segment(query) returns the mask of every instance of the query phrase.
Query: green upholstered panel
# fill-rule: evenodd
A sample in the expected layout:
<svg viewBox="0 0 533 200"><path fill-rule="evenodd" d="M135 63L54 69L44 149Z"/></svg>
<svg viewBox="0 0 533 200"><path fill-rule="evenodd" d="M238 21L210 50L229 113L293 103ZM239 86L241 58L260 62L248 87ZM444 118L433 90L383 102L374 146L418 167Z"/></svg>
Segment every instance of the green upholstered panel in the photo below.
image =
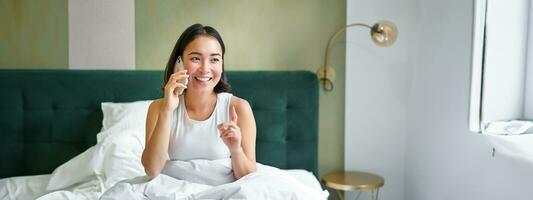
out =
<svg viewBox="0 0 533 200"><path fill-rule="evenodd" d="M161 98L162 71L57 70L0 70L0 155L0 178L25 175L46 174L51 173L56 167L82 152L96 143L95 137L101 128L102 113L100 107L101 102L125 102ZM318 83L314 74L310 72L300 71L281 72L247 71L245 72L228 72L227 76L232 87L232 93L249 101L252 107L257 122L257 142L256 153L258 162L282 168L294 168L305 169L317 174L318 96Z"/></svg>

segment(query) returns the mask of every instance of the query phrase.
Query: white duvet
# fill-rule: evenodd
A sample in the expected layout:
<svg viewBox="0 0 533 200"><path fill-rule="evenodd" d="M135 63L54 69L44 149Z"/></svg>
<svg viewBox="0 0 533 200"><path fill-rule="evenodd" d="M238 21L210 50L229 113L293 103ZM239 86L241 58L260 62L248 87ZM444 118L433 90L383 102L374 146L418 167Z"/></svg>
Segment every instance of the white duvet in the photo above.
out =
<svg viewBox="0 0 533 200"><path fill-rule="evenodd" d="M82 200L89 199L223 199L327 199L328 191L322 189L318 181L311 173L304 170L282 170L257 163L258 170L235 181L232 175L230 159L214 160L168 161L163 171L159 176L152 178L146 176L140 159L144 146L144 118L149 101L126 104L102 104L102 109L104 113L103 129L97 136L97 144L54 170L51 175L43 175L0 179L0 199L37 199L41 200L70 199ZM111 114L119 116L113 119ZM142 108L142 112L136 112Z"/></svg>
<svg viewBox="0 0 533 200"><path fill-rule="evenodd" d="M250 174L236 181L230 180L232 178L224 176L229 172L231 175L231 169L227 170L218 170L230 164L230 160L223 160L223 163L209 161L192 164L204 169L217 168L214 170L205 171L201 174L195 168L191 168L189 163L183 162L175 163L180 170L175 173L182 173L183 179L177 179L165 174L162 174L152 179L148 177L144 176L139 177L120 182L105 192L100 199L147 199L168 200L181 199L179 200L200 199L325 199L328 195L320 190L309 186L291 176L288 172L264 165L258 165L258 171Z"/></svg>
<svg viewBox="0 0 533 200"><path fill-rule="evenodd" d="M175 163L182 168L179 172L192 172L181 176L185 179L178 179L165 174L161 174L157 177L151 178L147 176L141 176L121 181L102 192L99 181L95 179L88 181L74 187L56 191L41 196L36 199L43 200L68 199L100 199L104 200L115 199L133 199L171 200L210 199L326 199L329 194L325 191L321 191L320 187L316 181L316 186L309 180L299 180L295 177L305 178L305 176L298 176L294 174L295 170L291 171L280 170L276 168L258 164L258 171L250 174L236 181L221 183L229 178L225 177L226 172L219 170L206 171L200 175L198 168L190 168L190 165L196 165L203 169L214 168L219 168L222 162L229 162L229 160L225 161L198 161L191 161L193 164L185 162ZM210 185L215 182L220 183L217 185ZM302 173L309 173L302 170L298 171Z"/></svg>
<svg viewBox="0 0 533 200"><path fill-rule="evenodd" d="M55 191L47 191L46 188L51 175L26 176L9 178L0 180L0 199L78 199L82 200L89 199L326 199L329 194L327 191L321 191L320 185L316 179L311 173L304 170L280 170L281 174L271 176L269 173L254 173L244 177L236 182L217 186L213 186L195 183L176 179L164 174L162 174L153 179L145 176L141 176L129 179L119 182L113 187L103 192L98 179L92 179L68 188ZM287 173L292 177L286 177L283 172ZM298 187L294 191L292 187Z"/></svg>

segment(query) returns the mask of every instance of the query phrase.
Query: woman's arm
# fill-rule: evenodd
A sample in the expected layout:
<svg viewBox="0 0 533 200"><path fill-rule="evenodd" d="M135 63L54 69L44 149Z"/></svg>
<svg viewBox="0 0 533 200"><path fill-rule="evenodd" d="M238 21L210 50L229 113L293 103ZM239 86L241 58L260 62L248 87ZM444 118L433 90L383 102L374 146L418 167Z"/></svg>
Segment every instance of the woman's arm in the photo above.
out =
<svg viewBox="0 0 533 200"><path fill-rule="evenodd" d="M221 136L231 152L231 158L234 177L238 179L252 172L256 171L255 147L256 143L256 125L252 110L248 102L244 100L236 97L232 99L230 111L230 121L227 126L227 130L224 130L224 127L221 127Z"/></svg>
<svg viewBox="0 0 533 200"><path fill-rule="evenodd" d="M170 128L172 117L172 112L160 110L162 100L156 100L150 104L147 116L146 123L146 137L145 148L142 155L142 163L148 176L157 176L163 168L167 158L168 149L170 134Z"/></svg>
<svg viewBox="0 0 533 200"><path fill-rule="evenodd" d="M179 106L179 90L187 87L183 83L188 77L187 70L180 70L180 71L173 73L169 78L164 88L164 98L155 100L149 106L146 122L146 129L145 148L142 155L141 161L148 176L157 176L161 171L166 161L168 153L168 149L172 116L173 111Z"/></svg>

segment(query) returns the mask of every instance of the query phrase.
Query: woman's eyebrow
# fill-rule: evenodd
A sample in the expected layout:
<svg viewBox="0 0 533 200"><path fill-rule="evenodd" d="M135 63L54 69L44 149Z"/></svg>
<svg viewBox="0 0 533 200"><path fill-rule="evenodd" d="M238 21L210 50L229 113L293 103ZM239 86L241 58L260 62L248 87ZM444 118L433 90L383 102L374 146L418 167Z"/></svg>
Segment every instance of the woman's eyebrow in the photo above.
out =
<svg viewBox="0 0 533 200"><path fill-rule="evenodd" d="M187 55L196 55L201 56L202 54L198 52L192 52ZM211 57L216 56L218 56L222 57L223 56L219 53L214 53L210 54Z"/></svg>

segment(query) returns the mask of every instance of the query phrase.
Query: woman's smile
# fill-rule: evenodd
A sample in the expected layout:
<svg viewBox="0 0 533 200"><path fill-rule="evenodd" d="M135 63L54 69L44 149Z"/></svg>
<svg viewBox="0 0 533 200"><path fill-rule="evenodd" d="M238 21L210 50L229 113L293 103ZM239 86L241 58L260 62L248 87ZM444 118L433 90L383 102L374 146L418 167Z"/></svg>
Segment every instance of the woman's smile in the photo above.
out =
<svg viewBox="0 0 533 200"><path fill-rule="evenodd" d="M214 78L211 76L195 76L194 79L201 82L208 82L212 80Z"/></svg>

